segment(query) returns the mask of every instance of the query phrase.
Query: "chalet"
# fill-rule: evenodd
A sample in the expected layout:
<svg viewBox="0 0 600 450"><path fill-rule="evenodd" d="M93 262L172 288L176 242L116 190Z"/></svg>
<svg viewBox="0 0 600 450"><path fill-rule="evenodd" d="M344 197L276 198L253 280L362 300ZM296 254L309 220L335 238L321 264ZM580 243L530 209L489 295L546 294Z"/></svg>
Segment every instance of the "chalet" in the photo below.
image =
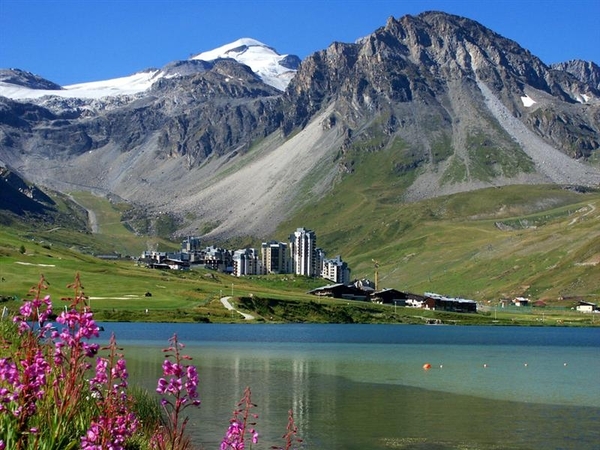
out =
<svg viewBox="0 0 600 450"><path fill-rule="evenodd" d="M456 298L449 298L437 295L427 297L424 302L424 308L427 309L439 311L464 312L470 312L477 313L477 304L475 301L471 300Z"/></svg>
<svg viewBox="0 0 600 450"><path fill-rule="evenodd" d="M405 301L406 306L408 307L419 308L423 308L427 297L416 294L411 293L407 293L407 297Z"/></svg>
<svg viewBox="0 0 600 450"><path fill-rule="evenodd" d="M338 283L317 288L307 292L310 294L322 297L341 298L355 300L367 300L369 293L352 285L346 285L342 283Z"/></svg>
<svg viewBox="0 0 600 450"><path fill-rule="evenodd" d="M529 299L522 297L517 297L512 300L513 305L518 307L529 306Z"/></svg>
<svg viewBox="0 0 600 450"><path fill-rule="evenodd" d="M370 294L370 301L374 303L385 304L393 304L397 306L405 306L409 294L393 289L389 288L375 291Z"/></svg>
<svg viewBox="0 0 600 450"><path fill-rule="evenodd" d="M188 270L190 269L190 265L189 261L179 260L181 259L175 259L167 258L163 260L163 263L167 265L169 269L174 270Z"/></svg>

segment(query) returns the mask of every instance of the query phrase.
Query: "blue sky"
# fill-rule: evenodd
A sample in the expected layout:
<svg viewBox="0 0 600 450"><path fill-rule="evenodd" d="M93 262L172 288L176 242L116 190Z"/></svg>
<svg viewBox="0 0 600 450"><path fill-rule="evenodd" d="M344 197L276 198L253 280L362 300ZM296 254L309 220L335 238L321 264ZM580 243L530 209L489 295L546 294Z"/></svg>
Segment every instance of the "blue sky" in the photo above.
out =
<svg viewBox="0 0 600 450"><path fill-rule="evenodd" d="M496 32L517 42L548 64L574 59L592 60L600 65L600 0L396 0L217 0L145 0L0 0L0 68L17 68L29 71L62 85L124 76L151 67L160 67L174 60L186 59L191 55L215 48L243 37L251 37L273 47L281 54L292 53L303 58L315 51L326 48L333 41L352 42L382 26L390 15L398 18L407 14L414 15L427 10L439 10L473 19Z"/></svg>

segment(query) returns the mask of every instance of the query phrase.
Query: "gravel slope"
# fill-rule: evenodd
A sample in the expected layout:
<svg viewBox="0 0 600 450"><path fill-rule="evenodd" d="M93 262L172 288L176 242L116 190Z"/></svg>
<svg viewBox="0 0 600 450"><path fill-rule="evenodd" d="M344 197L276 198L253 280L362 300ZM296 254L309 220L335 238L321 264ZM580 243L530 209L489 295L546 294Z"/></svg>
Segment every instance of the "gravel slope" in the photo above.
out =
<svg viewBox="0 0 600 450"><path fill-rule="evenodd" d="M307 188L319 193L329 188L335 167L332 163L321 164L337 146L332 145L338 137L336 131L324 130L322 120L332 112L326 110L295 136L283 144L235 170L225 177L215 177L216 181L200 191L178 201L178 208L197 212L198 219L181 233L194 233L200 223L213 222L218 224L207 236L212 238L230 235L246 235L269 236L281 221L295 208L302 205L302 194ZM317 186L307 181L319 167L328 167L330 172L319 178Z"/></svg>
<svg viewBox="0 0 600 450"><path fill-rule="evenodd" d="M548 144L532 132L521 122L511 114L508 110L483 82L478 81L478 85L484 96L487 107L505 130L514 138L524 151L534 162L538 171L547 177L549 181L559 184L574 184L588 186L600 186L600 172L571 158Z"/></svg>

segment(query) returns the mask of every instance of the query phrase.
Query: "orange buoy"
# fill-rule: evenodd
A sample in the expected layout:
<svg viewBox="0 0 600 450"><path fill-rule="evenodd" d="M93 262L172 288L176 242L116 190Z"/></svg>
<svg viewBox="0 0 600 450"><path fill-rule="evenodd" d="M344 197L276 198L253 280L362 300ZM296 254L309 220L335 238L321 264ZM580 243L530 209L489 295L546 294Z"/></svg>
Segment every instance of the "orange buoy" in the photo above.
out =
<svg viewBox="0 0 600 450"><path fill-rule="evenodd" d="M431 364L427 363L426 362L423 366L424 371L425 370L429 370L431 368Z"/></svg>

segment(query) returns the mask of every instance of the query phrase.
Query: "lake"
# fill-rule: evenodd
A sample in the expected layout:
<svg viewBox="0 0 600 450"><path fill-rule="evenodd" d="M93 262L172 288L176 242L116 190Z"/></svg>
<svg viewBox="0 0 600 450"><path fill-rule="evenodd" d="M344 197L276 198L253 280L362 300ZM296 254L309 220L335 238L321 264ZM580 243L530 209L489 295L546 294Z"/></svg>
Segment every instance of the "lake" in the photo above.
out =
<svg viewBox="0 0 600 450"><path fill-rule="evenodd" d="M288 410L293 410L303 449L357 450L418 449L597 449L600 442L600 329L594 328L440 326L295 324L276 325L244 324L236 325L188 324L101 323L105 330L102 334L107 341L113 331L125 353L132 382L154 390L169 339L175 332L199 370L202 405L199 410L188 409L190 420L188 429L199 449L218 449L232 413L246 386L251 387L260 439L257 449L267 449L274 445L282 446Z"/></svg>

